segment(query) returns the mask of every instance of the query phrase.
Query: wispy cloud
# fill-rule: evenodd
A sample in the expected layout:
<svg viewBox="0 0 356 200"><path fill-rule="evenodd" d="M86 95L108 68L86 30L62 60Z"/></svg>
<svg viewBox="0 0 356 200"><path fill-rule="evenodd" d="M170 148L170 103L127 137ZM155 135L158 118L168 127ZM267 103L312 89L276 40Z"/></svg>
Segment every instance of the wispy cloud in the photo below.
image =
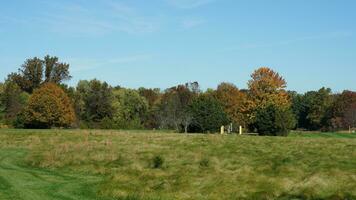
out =
<svg viewBox="0 0 356 200"><path fill-rule="evenodd" d="M43 25L53 32L77 36L88 35L99 35L111 33L122 32L129 34L137 34L135 35L150 33L157 31L159 27L159 17L154 14L151 16L144 15L133 6L118 2L109 0L102 0L98 7L95 7L89 3L91 2L83 1L75 3L61 2L60 3L51 1L44 3L48 9L34 17L33 20Z"/></svg>
<svg viewBox="0 0 356 200"><path fill-rule="evenodd" d="M174 24L179 26L179 28L189 29L194 28L205 23L205 20L194 18L186 18L182 20L181 13L172 14L157 13L155 9L144 9L132 1L102 0L93 4L93 1L77 0L49 1L39 0L36 3L36 7L41 8L28 15L0 16L0 24L4 23L11 24L16 24L16 26L27 26L31 29L39 29L42 31L73 37L92 36L101 36L109 34L124 33L131 35L140 35L151 34L157 32L169 24ZM169 4L178 9L190 9L199 7L217 0L162 0L161 3Z"/></svg>
<svg viewBox="0 0 356 200"><path fill-rule="evenodd" d="M185 29L191 29L199 26L205 23L205 20L201 19L185 19L181 21L181 26Z"/></svg>
<svg viewBox="0 0 356 200"><path fill-rule="evenodd" d="M154 56L150 54L141 54L139 55L133 55L129 56L112 58L104 59L81 58L71 58L63 59L63 60L71 65L71 71L74 72L79 72L91 70L100 68L109 67L120 67L131 64L144 61L150 60Z"/></svg>
<svg viewBox="0 0 356 200"><path fill-rule="evenodd" d="M214 0L166 0L168 3L175 7L182 9L190 9L199 7L210 3L216 1Z"/></svg>
<svg viewBox="0 0 356 200"><path fill-rule="evenodd" d="M293 45L294 44L301 43L309 41L325 40L329 40L333 39L350 37L353 36L352 32L346 31L335 31L337 32L332 32L316 35L305 36L291 39L277 41L273 42L259 43L249 43L238 45L231 47L226 48L222 51L230 51L241 50L250 49L263 48L267 48L281 46Z"/></svg>
<svg viewBox="0 0 356 200"><path fill-rule="evenodd" d="M314 35L297 38L289 40L281 41L276 44L283 45L287 45L295 43L307 41L314 40L320 40L331 39L348 37L352 36L352 32L346 31L339 31L335 32L331 32L323 34L318 35Z"/></svg>

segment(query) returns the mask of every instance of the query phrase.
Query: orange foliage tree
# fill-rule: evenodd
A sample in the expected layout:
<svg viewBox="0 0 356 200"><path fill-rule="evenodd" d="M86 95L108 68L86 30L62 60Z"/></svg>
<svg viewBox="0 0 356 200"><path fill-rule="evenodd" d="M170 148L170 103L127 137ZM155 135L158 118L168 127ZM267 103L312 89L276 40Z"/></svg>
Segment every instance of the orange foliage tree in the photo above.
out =
<svg viewBox="0 0 356 200"><path fill-rule="evenodd" d="M225 111L229 117L232 122L245 127L248 123L249 107L249 103L248 101L246 92L243 92L238 89L234 84L228 83L221 83L217 88L215 92L215 96L220 102L223 106Z"/></svg>
<svg viewBox="0 0 356 200"><path fill-rule="evenodd" d="M250 98L254 104L254 107L260 107L264 108L271 104L277 105L283 107L290 107L290 99L288 94L285 89L287 84L283 77L282 77L276 72L271 69L266 67L262 67L254 71L254 72L251 76L252 79L248 82L248 85L250 94Z"/></svg>
<svg viewBox="0 0 356 200"><path fill-rule="evenodd" d="M348 129L348 128L356 126L356 92L350 91L344 91L343 93L337 96L331 108L331 112L330 113L331 115L329 125L330 125L332 129Z"/></svg>
<svg viewBox="0 0 356 200"><path fill-rule="evenodd" d="M24 112L24 116L26 127L35 128L40 128L63 127L70 127L75 121L75 114L72 103L68 96L66 94L60 87L53 83L46 83L39 88L34 91L30 98L27 106Z"/></svg>

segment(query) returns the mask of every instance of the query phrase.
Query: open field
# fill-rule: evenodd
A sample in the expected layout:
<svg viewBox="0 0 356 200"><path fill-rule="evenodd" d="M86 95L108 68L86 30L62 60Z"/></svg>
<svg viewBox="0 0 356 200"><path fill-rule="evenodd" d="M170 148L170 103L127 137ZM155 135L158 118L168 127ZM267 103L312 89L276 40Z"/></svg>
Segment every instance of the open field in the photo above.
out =
<svg viewBox="0 0 356 200"><path fill-rule="evenodd" d="M34 200L47 199L153 199L356 199L356 134L336 134L332 133L314 134L293 134L288 137L272 137L203 135L199 134L193 135L143 131L107 131L85 130L7 130L0 130L0 199Z"/></svg>

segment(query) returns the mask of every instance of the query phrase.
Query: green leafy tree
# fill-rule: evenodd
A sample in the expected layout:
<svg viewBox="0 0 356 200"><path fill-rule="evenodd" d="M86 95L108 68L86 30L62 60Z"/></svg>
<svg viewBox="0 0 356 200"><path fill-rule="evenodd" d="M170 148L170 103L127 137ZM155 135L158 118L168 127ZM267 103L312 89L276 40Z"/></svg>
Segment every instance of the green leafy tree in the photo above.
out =
<svg viewBox="0 0 356 200"><path fill-rule="evenodd" d="M38 89L36 89L30 98L28 104L25 109L23 115L25 122L25 127L32 128L40 128L63 127L70 127L75 121L75 115L72 103L67 95L60 87L53 83L46 83Z"/></svg>
<svg viewBox="0 0 356 200"><path fill-rule="evenodd" d="M317 91L310 91L304 94L301 100L301 104L299 114L299 122L302 127L309 130L319 130L327 126L328 118L328 113L333 103L334 99L333 95L331 93L331 89L327 88L322 88Z"/></svg>
<svg viewBox="0 0 356 200"><path fill-rule="evenodd" d="M44 58L43 62L45 67L45 77L44 82L50 82L58 84L62 83L62 81L67 80L69 80L71 77L69 71L69 64L59 62L59 58L57 57L52 57L48 55Z"/></svg>
<svg viewBox="0 0 356 200"><path fill-rule="evenodd" d="M143 97L136 91L134 90L121 88L121 89L114 90L115 101L114 106L115 104L116 113L114 113L114 120L119 128L134 129L143 127L143 120L147 113L148 109L148 105L147 100Z"/></svg>
<svg viewBox="0 0 356 200"><path fill-rule="evenodd" d="M294 115L290 109L283 108L275 105L271 104L266 107L262 108L261 109L257 111L256 118L256 122L255 120L254 126L259 134L259 135L276 136L284 136L288 135L289 131L293 128L295 127L296 121Z"/></svg>
<svg viewBox="0 0 356 200"><path fill-rule="evenodd" d="M95 79L90 81L79 81L76 90L75 97L75 109L78 116L92 128L100 128L100 124L103 119L107 120L110 119L112 120L115 112L114 105L113 106L114 99L114 95L112 89L106 82L102 82Z"/></svg>
<svg viewBox="0 0 356 200"><path fill-rule="evenodd" d="M59 62L57 57L46 56L43 60L39 58L35 57L27 60L25 62L18 71L18 73L11 73L8 77L8 79L16 83L22 90L27 92L32 93L34 89L39 88L41 84L49 82L59 84L66 80L69 80L71 77L69 73L69 64Z"/></svg>
<svg viewBox="0 0 356 200"><path fill-rule="evenodd" d="M222 125L227 125L229 122L228 116L224 111L223 107L220 102L210 95L200 95L198 98L194 99L189 108L189 112L191 113L193 121L192 125L190 127L192 132L205 132L203 133L212 132L218 132Z"/></svg>
<svg viewBox="0 0 356 200"><path fill-rule="evenodd" d="M64 92L68 95L70 99L74 102L75 94L75 87L69 86L67 84L63 84L63 83L59 85Z"/></svg>
<svg viewBox="0 0 356 200"><path fill-rule="evenodd" d="M291 107L292 111L295 116L297 124L296 125L297 128L302 127L304 127L306 115L304 103L304 95L302 94L298 94L297 92L293 91L289 91L288 93L291 99Z"/></svg>
<svg viewBox="0 0 356 200"><path fill-rule="evenodd" d="M79 124L81 120L82 121L89 120L87 119L88 113L87 115L86 110L85 99L90 90L89 85L89 81L85 80L80 80L77 85L75 90L74 97L74 107L78 122L76 123Z"/></svg>
<svg viewBox="0 0 356 200"><path fill-rule="evenodd" d="M10 125L14 125L14 124L17 120L17 116L22 112L29 98L29 94L25 92L23 92L19 86L15 83L11 81L6 81L3 87L3 93L1 98L2 106L2 110L4 114L4 117L6 124Z"/></svg>

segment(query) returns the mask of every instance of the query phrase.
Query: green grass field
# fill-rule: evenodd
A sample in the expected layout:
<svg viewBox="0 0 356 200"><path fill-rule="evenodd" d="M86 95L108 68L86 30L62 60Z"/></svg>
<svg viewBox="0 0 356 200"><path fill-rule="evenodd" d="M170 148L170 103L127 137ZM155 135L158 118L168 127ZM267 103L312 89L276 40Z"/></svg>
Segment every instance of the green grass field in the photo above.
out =
<svg viewBox="0 0 356 200"><path fill-rule="evenodd" d="M304 134L293 133L288 137L261 137L255 136L180 134L144 131L107 131L85 130L19 130L5 129L0 131L0 200L34 200L71 199L75 200L84 199L125 199L129 200L144 199L308 199L356 199L356 134L316 133Z"/></svg>

